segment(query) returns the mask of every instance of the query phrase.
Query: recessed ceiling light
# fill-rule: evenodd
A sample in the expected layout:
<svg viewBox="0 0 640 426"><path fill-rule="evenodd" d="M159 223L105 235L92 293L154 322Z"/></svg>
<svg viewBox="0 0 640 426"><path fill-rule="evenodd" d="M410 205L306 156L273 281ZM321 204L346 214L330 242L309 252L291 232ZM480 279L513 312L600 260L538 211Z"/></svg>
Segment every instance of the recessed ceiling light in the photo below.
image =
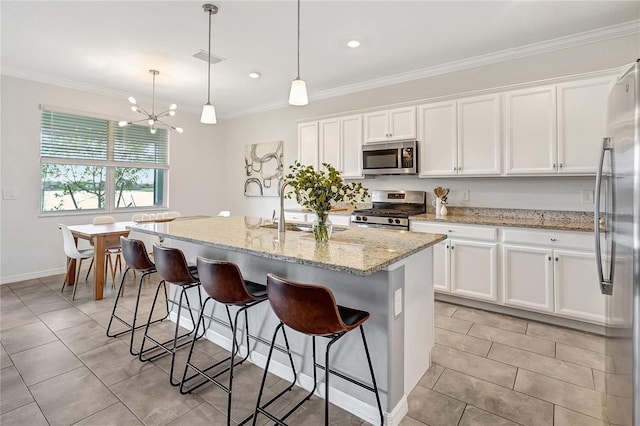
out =
<svg viewBox="0 0 640 426"><path fill-rule="evenodd" d="M356 48L360 46L360 42L357 40L350 40L349 42L348 40L347 46L351 48Z"/></svg>
<svg viewBox="0 0 640 426"><path fill-rule="evenodd" d="M257 79L261 77L261 74L257 72L251 72L250 74L249 72L249 77L253 79Z"/></svg>

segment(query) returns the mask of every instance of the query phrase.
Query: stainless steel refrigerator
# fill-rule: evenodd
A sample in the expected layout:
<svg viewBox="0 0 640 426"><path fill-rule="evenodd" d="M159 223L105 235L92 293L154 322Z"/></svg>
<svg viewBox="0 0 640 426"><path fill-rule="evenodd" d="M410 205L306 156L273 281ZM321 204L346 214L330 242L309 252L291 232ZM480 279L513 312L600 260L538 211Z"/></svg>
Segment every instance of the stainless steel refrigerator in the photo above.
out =
<svg viewBox="0 0 640 426"><path fill-rule="evenodd" d="M640 349L640 147L640 62L637 61L619 76L608 97L608 133L604 139L596 181L595 235L596 239L596 257L601 289L605 297L607 321L606 337L607 370L605 374L605 408L610 424L640 426L640 368L639 363Z"/></svg>

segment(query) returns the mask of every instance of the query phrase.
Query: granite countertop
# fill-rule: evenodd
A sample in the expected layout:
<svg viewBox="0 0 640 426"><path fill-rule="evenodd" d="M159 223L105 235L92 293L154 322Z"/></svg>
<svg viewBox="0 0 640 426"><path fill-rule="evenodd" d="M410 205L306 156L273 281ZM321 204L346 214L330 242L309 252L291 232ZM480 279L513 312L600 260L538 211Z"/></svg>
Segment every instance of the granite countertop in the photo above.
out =
<svg viewBox="0 0 640 426"><path fill-rule="evenodd" d="M340 231L335 230L327 244L316 244L311 232L299 231L287 231L279 242L277 229L263 226L273 224L265 219L237 216L229 217L212 217L170 222L135 224L129 228L142 232L179 240L280 260L364 276L368 276L390 265L446 239L446 235L381 229L376 228L342 227Z"/></svg>
<svg viewBox="0 0 640 426"><path fill-rule="evenodd" d="M588 212L538 210L473 208L448 207L449 213L448 215L437 218L434 213L428 213L412 216L410 220L436 222L499 226L532 228L568 231L593 232L594 228L593 221L593 213Z"/></svg>

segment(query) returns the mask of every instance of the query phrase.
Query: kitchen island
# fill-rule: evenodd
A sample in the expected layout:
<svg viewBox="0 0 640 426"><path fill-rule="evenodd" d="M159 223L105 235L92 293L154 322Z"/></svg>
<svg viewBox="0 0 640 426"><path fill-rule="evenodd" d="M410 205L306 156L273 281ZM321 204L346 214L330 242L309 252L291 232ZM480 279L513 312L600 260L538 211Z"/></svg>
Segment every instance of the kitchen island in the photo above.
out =
<svg viewBox="0 0 640 426"><path fill-rule="evenodd" d="M289 230L283 234L262 219L246 217L214 217L173 222L140 224L130 227L140 232L158 235L165 245L182 249L188 260L194 261L197 256L231 261L237 263L246 279L261 283L266 283L266 274L270 272L295 281L325 285L332 290L339 304L370 312L371 316L365 327L387 424L398 424L407 411L407 397L430 365L430 352L434 342L434 300L432 276L432 246L447 238L443 235L369 228L347 227L335 230L327 244L316 244L311 232ZM336 379L332 383L331 402L372 423L377 423L377 411L373 394L344 380ZM354 334L345 336L332 352L332 368L368 383L369 375L359 335ZM289 337L296 364L301 369L297 384L308 389L312 387L312 372L310 340L292 331ZM250 333L268 341L277 325L277 319L266 302L249 310ZM207 338L228 349L231 347L229 330L214 322L207 333ZM252 343L250 359L255 365L265 366L267 345L255 339ZM284 354L276 353L270 371L282 377L291 378ZM225 315L223 307L214 305L211 314L222 319Z"/></svg>

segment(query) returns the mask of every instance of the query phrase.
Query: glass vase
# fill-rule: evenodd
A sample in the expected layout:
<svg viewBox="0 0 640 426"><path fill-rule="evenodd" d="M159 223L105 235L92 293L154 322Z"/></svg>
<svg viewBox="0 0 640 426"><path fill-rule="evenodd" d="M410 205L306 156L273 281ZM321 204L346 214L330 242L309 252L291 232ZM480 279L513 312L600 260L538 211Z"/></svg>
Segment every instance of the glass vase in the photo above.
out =
<svg viewBox="0 0 640 426"><path fill-rule="evenodd" d="M328 217L328 213L324 212L320 213L316 212L316 220L312 223L314 237L316 242L321 243L325 243L329 241L332 231L332 224Z"/></svg>

